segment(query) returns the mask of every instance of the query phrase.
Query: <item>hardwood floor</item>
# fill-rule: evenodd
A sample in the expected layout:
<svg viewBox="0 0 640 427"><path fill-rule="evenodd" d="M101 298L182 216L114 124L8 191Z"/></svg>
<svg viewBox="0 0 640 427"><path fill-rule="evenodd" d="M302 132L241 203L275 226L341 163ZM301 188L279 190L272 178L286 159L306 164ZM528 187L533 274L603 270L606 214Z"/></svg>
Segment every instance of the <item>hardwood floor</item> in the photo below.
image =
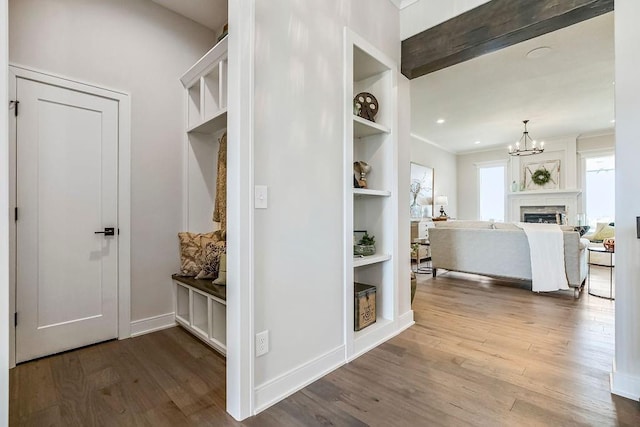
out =
<svg viewBox="0 0 640 427"><path fill-rule="evenodd" d="M386 343L243 423L238 423L225 413L225 360L178 327L127 340L105 343L27 363L11 370L10 425L58 425L63 426L118 425L308 426L317 425L360 426L462 426L530 426L607 425L640 426L640 404L610 394L608 381L613 357L614 323L612 302L583 293L578 301L573 299L572 292L535 295L518 285L475 276L447 273L434 279L429 275L419 275L418 289L414 305L416 325ZM608 275L608 269L591 273Z"/></svg>

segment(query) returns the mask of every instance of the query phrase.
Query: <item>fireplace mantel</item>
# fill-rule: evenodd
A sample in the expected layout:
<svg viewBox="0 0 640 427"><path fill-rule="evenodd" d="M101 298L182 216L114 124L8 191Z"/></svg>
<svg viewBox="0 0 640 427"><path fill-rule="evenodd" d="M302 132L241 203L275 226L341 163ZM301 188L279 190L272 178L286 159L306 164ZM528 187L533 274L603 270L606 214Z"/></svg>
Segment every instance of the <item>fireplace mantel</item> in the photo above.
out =
<svg viewBox="0 0 640 427"><path fill-rule="evenodd" d="M553 190L534 190L508 193L508 212L509 216L508 221L520 221L521 212L520 207L525 206L566 206L566 217L572 225L578 212L578 196L583 192L578 189L555 189Z"/></svg>
<svg viewBox="0 0 640 427"><path fill-rule="evenodd" d="M528 197L542 195L564 195L576 197L582 193L582 191L578 189L556 189L552 190L535 190L516 192L511 192L506 195L510 198L519 197Z"/></svg>

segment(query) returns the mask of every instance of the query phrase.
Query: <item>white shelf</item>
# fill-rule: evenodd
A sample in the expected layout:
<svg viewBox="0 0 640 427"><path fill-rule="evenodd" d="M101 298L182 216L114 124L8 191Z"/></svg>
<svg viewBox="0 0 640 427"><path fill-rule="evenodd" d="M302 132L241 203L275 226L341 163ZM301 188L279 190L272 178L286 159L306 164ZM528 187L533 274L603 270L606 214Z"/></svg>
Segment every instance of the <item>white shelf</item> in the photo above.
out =
<svg viewBox="0 0 640 427"><path fill-rule="evenodd" d="M187 88L192 86L204 75L208 73L220 62L227 56L228 36L227 36L219 42L191 67L180 79L183 85Z"/></svg>
<svg viewBox="0 0 640 427"><path fill-rule="evenodd" d="M384 328L392 322L390 319L386 319L378 316L375 323L372 324L359 331L354 331L355 339L356 341L362 338L367 335L374 334L379 330Z"/></svg>
<svg viewBox="0 0 640 427"><path fill-rule="evenodd" d="M228 109L224 108L213 115L201 123L194 124L187 129L187 133L200 133L209 134L226 128L227 118L227 110Z"/></svg>
<svg viewBox="0 0 640 427"><path fill-rule="evenodd" d="M392 131L387 127L382 125L354 115L353 118L353 133L355 138L361 138L374 135L381 134L387 134Z"/></svg>
<svg viewBox="0 0 640 427"><path fill-rule="evenodd" d="M375 255L361 257L357 256L353 256L353 267L360 267L387 261L392 258L390 254L373 254Z"/></svg>
<svg viewBox="0 0 640 427"><path fill-rule="evenodd" d="M360 189L354 188L353 190L354 196L358 197L359 196L363 196L384 197L388 197L392 196L390 191L380 190L364 189Z"/></svg>

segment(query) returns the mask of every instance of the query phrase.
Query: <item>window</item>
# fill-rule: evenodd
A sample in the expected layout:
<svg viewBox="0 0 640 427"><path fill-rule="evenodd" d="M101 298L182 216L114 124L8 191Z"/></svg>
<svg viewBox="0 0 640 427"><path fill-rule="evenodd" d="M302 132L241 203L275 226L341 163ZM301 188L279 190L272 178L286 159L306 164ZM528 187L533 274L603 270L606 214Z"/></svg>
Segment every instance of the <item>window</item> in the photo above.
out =
<svg viewBox="0 0 640 427"><path fill-rule="evenodd" d="M502 164L498 165L494 164L485 166L478 166L479 198L479 219L484 220L491 220L501 222L505 220L506 175L506 165Z"/></svg>
<svg viewBox="0 0 640 427"><path fill-rule="evenodd" d="M606 156L585 158L585 186L584 191L586 202L586 209L587 223L594 231L597 222L610 222L614 221L615 215L615 157L611 155Z"/></svg>

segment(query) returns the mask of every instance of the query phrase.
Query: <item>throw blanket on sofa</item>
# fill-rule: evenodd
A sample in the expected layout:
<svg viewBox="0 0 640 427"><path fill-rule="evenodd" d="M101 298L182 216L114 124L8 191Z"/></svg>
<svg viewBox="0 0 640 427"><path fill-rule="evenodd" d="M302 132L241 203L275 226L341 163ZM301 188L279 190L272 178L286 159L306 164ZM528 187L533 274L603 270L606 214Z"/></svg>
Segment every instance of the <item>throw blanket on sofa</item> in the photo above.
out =
<svg viewBox="0 0 640 427"><path fill-rule="evenodd" d="M524 230L527 237L530 250L532 277L532 291L537 292L543 292L569 289L566 276L564 250L563 234L561 228L555 224L521 223L515 224Z"/></svg>

